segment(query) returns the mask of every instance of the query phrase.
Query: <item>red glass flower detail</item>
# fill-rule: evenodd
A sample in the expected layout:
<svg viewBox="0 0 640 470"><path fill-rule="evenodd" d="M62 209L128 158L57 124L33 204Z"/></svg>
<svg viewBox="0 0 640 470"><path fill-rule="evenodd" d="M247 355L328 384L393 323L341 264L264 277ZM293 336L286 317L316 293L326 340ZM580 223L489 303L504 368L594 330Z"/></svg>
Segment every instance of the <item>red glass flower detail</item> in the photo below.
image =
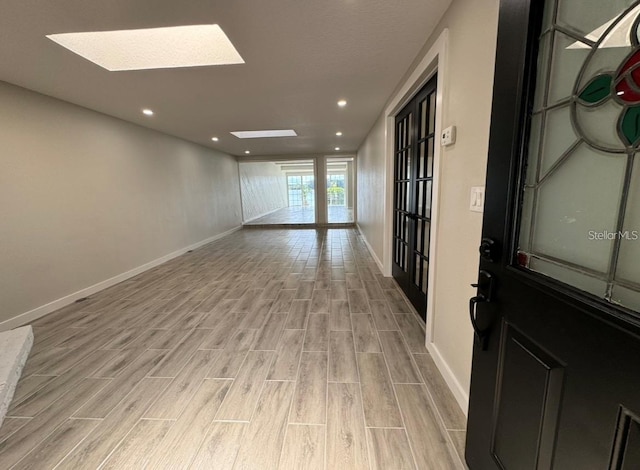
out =
<svg viewBox="0 0 640 470"><path fill-rule="evenodd" d="M578 100L584 105L592 107L601 105L612 98L623 107L622 112L617 124L618 135L623 143L629 147L637 147L640 143L640 46L634 49L627 57L617 72L600 74L591 79L578 95Z"/></svg>
<svg viewBox="0 0 640 470"><path fill-rule="evenodd" d="M621 68L614 80L615 86L615 98L623 104L640 104L640 50L637 50L629 57Z"/></svg>

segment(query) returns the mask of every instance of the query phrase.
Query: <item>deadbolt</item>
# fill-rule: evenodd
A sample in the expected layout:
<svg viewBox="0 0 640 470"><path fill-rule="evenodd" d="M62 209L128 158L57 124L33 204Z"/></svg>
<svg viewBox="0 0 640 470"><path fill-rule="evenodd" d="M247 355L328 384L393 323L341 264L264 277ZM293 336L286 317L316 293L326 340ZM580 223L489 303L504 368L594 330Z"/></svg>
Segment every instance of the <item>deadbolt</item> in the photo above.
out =
<svg viewBox="0 0 640 470"><path fill-rule="evenodd" d="M498 257L498 248L497 244L493 239L487 238L483 238L480 245L479 250L482 259L491 262L495 262Z"/></svg>

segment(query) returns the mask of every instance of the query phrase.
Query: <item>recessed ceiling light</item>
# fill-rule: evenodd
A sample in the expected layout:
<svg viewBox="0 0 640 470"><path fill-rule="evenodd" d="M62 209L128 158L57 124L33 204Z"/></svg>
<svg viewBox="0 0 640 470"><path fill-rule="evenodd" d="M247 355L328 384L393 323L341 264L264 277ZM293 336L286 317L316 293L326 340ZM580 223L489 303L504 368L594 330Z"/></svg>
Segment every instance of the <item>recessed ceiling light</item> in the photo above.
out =
<svg viewBox="0 0 640 470"><path fill-rule="evenodd" d="M339 131L334 135L338 136L342 136L343 134L343 133Z"/></svg>
<svg viewBox="0 0 640 470"><path fill-rule="evenodd" d="M245 150L245 154L250 154L250 151L249 150Z"/></svg>
<svg viewBox="0 0 640 470"><path fill-rule="evenodd" d="M148 116L151 116L155 113L150 109L143 109L142 113Z"/></svg>
<svg viewBox="0 0 640 470"><path fill-rule="evenodd" d="M211 140L215 142L218 142L219 140L219 138L217 137L212 137Z"/></svg>
<svg viewBox="0 0 640 470"><path fill-rule="evenodd" d="M338 106L343 107L345 107L347 103L347 101L345 100L341 100L337 102Z"/></svg>
<svg viewBox="0 0 640 470"><path fill-rule="evenodd" d="M226 35L217 24L210 24L128 30L52 34L46 36L51 40L90 61L110 71L135 70L237 64L242 64L244 61Z"/></svg>
<svg viewBox="0 0 640 470"><path fill-rule="evenodd" d="M338 151L340 150L340 147L335 147L335 150Z"/></svg>
<svg viewBox="0 0 640 470"><path fill-rule="evenodd" d="M297 136L296 132L291 129L287 130L269 130L247 131L234 131L230 134L242 139L259 138L288 137L293 137Z"/></svg>

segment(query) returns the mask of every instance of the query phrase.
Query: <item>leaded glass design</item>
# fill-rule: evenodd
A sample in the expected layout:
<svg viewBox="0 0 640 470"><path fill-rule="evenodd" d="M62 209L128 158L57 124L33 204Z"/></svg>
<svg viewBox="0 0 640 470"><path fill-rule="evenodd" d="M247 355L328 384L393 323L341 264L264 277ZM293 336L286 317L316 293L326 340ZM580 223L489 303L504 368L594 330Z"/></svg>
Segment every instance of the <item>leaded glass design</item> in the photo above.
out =
<svg viewBox="0 0 640 470"><path fill-rule="evenodd" d="M635 162L640 142L640 1L619 0L546 0L538 51L536 84L530 123L527 167L523 190L518 262L526 268L543 274L617 304L640 312L640 179L640 162Z"/></svg>

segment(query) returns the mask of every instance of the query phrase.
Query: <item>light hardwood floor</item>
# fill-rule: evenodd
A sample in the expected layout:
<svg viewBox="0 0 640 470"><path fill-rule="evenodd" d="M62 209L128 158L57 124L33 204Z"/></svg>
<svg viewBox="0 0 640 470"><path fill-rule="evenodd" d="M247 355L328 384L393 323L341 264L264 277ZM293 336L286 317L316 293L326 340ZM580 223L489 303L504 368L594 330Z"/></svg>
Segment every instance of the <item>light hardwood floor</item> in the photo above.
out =
<svg viewBox="0 0 640 470"><path fill-rule="evenodd" d="M356 230L347 229L319 230L277 230L245 229L51 314L34 323L35 342L6 420L0 429L0 468L5 469L288 469L465 469L461 457L466 420L425 348L420 325L393 281L382 277Z"/></svg>

